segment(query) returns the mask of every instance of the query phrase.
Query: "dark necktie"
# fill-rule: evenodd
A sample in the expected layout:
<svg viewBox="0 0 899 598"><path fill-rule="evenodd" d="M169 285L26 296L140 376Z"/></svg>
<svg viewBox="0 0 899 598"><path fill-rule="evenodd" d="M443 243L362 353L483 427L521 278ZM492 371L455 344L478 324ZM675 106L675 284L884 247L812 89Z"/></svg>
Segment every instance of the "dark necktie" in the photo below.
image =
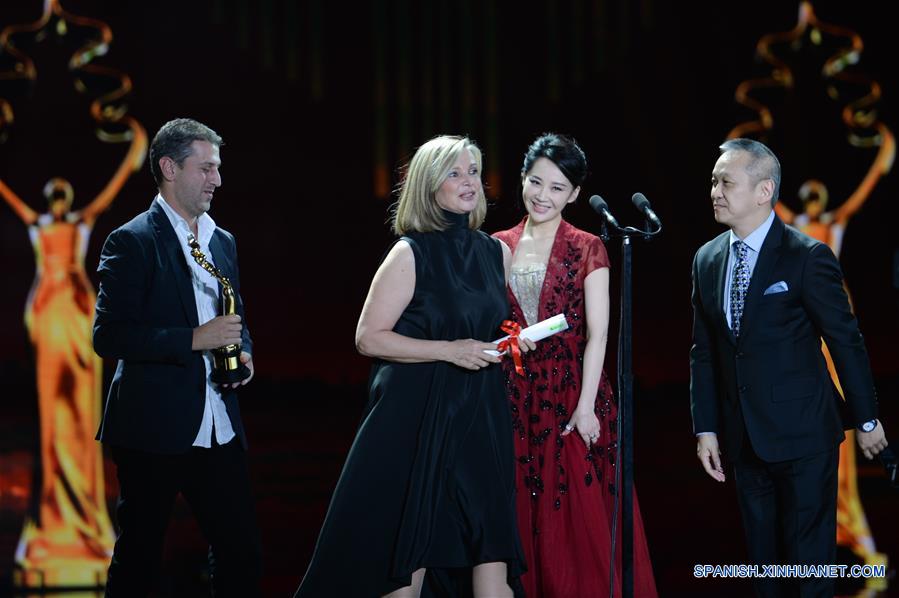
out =
<svg viewBox="0 0 899 598"><path fill-rule="evenodd" d="M750 276L748 257L748 247L744 242L737 240L733 245L735 257L733 269L730 296L730 304L731 326L734 334L737 339L740 335L740 328L746 294L749 286Z"/></svg>

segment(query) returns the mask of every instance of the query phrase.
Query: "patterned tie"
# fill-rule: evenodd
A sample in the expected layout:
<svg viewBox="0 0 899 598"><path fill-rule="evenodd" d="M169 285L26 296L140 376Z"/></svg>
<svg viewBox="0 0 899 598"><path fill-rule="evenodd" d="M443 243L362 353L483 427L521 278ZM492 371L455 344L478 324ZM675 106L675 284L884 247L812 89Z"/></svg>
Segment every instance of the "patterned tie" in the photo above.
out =
<svg viewBox="0 0 899 598"><path fill-rule="evenodd" d="M744 307L744 303L749 284L750 278L749 263L747 258L748 250L748 246L740 240L736 240L733 245L735 256L735 261L733 269L730 296L730 301L731 327L734 333L735 337L739 338L740 334L740 328Z"/></svg>

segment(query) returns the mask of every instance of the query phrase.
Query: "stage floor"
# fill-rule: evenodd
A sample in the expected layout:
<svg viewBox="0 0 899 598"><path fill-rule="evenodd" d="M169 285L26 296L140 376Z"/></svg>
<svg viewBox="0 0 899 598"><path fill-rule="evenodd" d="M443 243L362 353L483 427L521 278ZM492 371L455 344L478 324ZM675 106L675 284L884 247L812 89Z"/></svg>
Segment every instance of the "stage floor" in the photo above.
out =
<svg viewBox="0 0 899 598"><path fill-rule="evenodd" d="M316 382L282 385L256 380L243 392L242 407L250 438L251 468L264 548L264 596L289 596L300 581L309 558L334 485L357 424L366 390L358 386L335 387ZM746 579L694 579L693 568L695 564L736 564L745 562L742 533L732 480L720 485L707 478L695 458L686 385L636 390L635 437L636 482L660 596L751 596L751 585ZM12 580L13 556L28 502L27 493L32 477L34 437L37 423L34 404L10 399L4 402L0 419L0 595L13 595ZM207 596L206 545L185 502L178 501L167 539L160 596ZM858 489L879 550L889 555L890 588L882 592L865 592L848 584L839 586L842 596L899 596L896 566L899 556L899 529L895 520L898 490L888 488L880 467L860 460ZM885 398L898 396L896 380L880 380L881 414L893 439L899 445L899 407ZM116 492L114 467L107 461L107 486L110 509L114 508ZM76 594L94 597L95 591Z"/></svg>

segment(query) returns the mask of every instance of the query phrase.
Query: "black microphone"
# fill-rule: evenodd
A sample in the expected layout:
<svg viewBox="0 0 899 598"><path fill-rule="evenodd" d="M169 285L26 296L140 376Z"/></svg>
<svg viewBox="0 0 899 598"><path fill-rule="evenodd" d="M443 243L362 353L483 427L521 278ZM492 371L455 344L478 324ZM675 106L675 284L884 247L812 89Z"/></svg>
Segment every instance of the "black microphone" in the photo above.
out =
<svg viewBox="0 0 899 598"><path fill-rule="evenodd" d="M598 195L594 195L589 199L589 203L592 209L602 216L610 225L617 229L620 229L618 222L610 212L607 204L604 199Z"/></svg>
<svg viewBox="0 0 899 598"><path fill-rule="evenodd" d="M651 209L649 200L641 193L638 192L632 195L632 201L635 207L654 225L660 229L662 225L658 217L652 209Z"/></svg>

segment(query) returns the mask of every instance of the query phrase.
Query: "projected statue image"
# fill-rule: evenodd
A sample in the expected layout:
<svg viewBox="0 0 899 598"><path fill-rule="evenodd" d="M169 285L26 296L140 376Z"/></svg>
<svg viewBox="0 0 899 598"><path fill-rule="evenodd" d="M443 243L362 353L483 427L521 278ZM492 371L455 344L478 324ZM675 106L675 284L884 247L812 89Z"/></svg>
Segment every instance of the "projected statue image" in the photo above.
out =
<svg viewBox="0 0 899 598"><path fill-rule="evenodd" d="M27 228L35 259L35 277L25 305L25 327L33 350L39 418L39 445L31 509L25 520L15 555L15 586L31 588L102 587L116 538L106 503L102 447L94 439L101 413L102 360L93 352L91 337L96 295L84 266L91 232L98 217L110 206L132 173L141 167L148 144L142 124L129 115L125 99L132 87L128 75L94 61L107 52L113 35L106 23L66 12L58 0L45 0L42 17L31 23L7 26L0 34L0 49L12 67L0 73L0 143L18 137L20 150L46 146L46 131L35 130L33 117L19 125L14 107L17 100L27 96L30 104L41 104L36 83L45 77L27 51L38 51L48 62L54 51L76 50L65 56L74 89L71 105L83 95L89 98L89 112L81 114L60 112L63 116L45 113L39 119L49 128L65 119L77 132L79 125L86 134L77 141L84 148L96 148L96 141L127 145L127 151L105 167L98 158L96 168L114 173L97 195L82 201L68 179L52 177L42 188L46 208L37 208L40 188L25 193L13 183L14 173L6 172L0 180L0 196ZM53 160L34 160L30 169Z"/></svg>
<svg viewBox="0 0 899 598"><path fill-rule="evenodd" d="M828 211L829 192L825 184L813 178L802 184L798 193L803 209L801 213L795 213L782 202L775 203L775 211L783 221L796 227L806 234L828 245L839 260L842 247L844 231L851 217L861 209L879 179L891 169L895 154L895 142L891 133L886 127L882 127L880 145L877 157L859 187L836 209ZM878 552L858 494L854 430L846 430L847 439L840 446L840 466L838 471L837 534L837 543L848 548L871 564L886 563L886 557ZM842 389L826 344L822 343L822 347L832 379L842 394ZM846 289L852 306L851 293Z"/></svg>
<svg viewBox="0 0 899 598"><path fill-rule="evenodd" d="M851 195L835 209L828 211L829 191L824 182L816 179L809 179L801 185L798 194L802 207L802 213L795 213L781 201L774 205L779 218L798 228L808 235L828 245L839 259L841 253L844 231L851 218L861 209L881 177L889 172L893 164L895 153L895 141L892 134L886 126L880 125L877 140L878 152L864 179Z"/></svg>
<svg viewBox="0 0 899 598"><path fill-rule="evenodd" d="M81 210L71 211L74 195L72 187L65 179L53 178L43 187L48 211L38 214L0 179L0 194L28 228L36 260L36 275L26 304L25 323L34 353L40 423L40 465L41 479L37 512L26 521L16 556L17 563L35 566L48 559L66 558L108 560L115 538L106 505L101 446L94 440L101 409L101 360L92 350L91 335L95 293L85 271L84 260L92 227L96 219L110 204L132 171L142 163L145 138L134 139L127 157L105 189Z"/></svg>

